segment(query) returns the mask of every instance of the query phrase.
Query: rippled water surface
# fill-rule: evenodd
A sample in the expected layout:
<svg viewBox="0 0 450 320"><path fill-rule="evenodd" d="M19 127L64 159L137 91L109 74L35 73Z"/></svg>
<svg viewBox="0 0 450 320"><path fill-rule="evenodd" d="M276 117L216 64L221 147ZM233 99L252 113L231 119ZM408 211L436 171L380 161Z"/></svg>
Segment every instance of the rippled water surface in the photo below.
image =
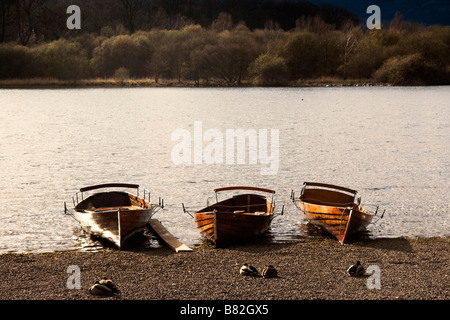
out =
<svg viewBox="0 0 450 320"><path fill-rule="evenodd" d="M424 87L390 88L362 87L356 88L235 88L231 89L171 88L20 90L0 90L0 252L37 252L80 249L86 241L79 234L77 222L63 214L64 201L71 203L72 195L84 186L109 182L137 183L151 191L154 200L163 196L166 207L155 215L170 231L188 245L197 245L202 241L191 218L181 210L181 202L191 208L201 208L212 194L214 188L231 185L252 185L275 189L277 207L285 206L285 213L273 221L270 236L271 242L297 241L309 235L303 215L289 200L291 190L299 192L303 181L317 181L341 185L358 190L362 197L362 203L377 205L386 210L384 218L369 228L371 237L417 236L422 237L449 236L450 132L450 87ZM201 121L201 138L207 132L226 134L227 129L279 130L278 165L275 175L261 175L261 169L269 165L262 163L250 164L248 153L244 163L195 164L193 154L191 164L175 164L171 151L181 140L172 141L172 135L178 129L191 134L193 150L198 150L199 144L194 146L194 121ZM205 140L200 145L200 150L205 150L212 142Z"/></svg>

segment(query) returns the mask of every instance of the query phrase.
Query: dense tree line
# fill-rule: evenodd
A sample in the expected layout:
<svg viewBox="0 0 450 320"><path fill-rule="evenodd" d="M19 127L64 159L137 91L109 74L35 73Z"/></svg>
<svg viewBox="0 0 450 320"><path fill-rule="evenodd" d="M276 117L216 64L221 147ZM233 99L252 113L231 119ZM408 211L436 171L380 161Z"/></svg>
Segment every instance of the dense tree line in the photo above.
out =
<svg viewBox="0 0 450 320"><path fill-rule="evenodd" d="M27 14L17 24L21 35L0 45L0 79L25 78L53 78L67 80L75 80L91 78L152 78L157 82L166 79L180 82L187 81L203 84L220 82L227 85L240 84L244 82L259 85L282 85L297 84L303 80L322 78L367 80L397 85L450 84L450 27L436 26L425 27L405 23L398 14L390 24L379 30L369 30L358 21L344 14L345 23L328 20L323 13L311 11L316 15L293 15L293 25L283 26L279 23L286 18L273 16L268 19L253 17L252 28L242 19L246 13L246 5L272 6L277 4L263 1L236 1L229 0L217 1L170 1L118 0L92 1L92 12L100 10L100 6L105 6L111 15L107 21L83 19L82 30L53 30L48 26L55 22L56 11L34 10L34 6L41 3L49 7L53 2L61 5L64 14L67 2L61 1L21 0L21 5L33 5L26 10L31 15L49 16L48 20L36 19L27 20ZM0 0L3 15L8 2L10 11L19 1ZM140 6L154 4L151 15L146 18ZM215 13L227 5L231 8L242 8L234 14L226 11ZM205 11L209 2L211 12L210 16L198 11ZM64 27L67 15L63 14L62 18ZM282 2L276 2L281 6L289 4ZM309 2L299 2L306 6ZM132 6L123 11L126 5ZM199 23L209 17L207 22ZM279 13L286 10L274 10ZM143 21L148 21L144 28Z"/></svg>

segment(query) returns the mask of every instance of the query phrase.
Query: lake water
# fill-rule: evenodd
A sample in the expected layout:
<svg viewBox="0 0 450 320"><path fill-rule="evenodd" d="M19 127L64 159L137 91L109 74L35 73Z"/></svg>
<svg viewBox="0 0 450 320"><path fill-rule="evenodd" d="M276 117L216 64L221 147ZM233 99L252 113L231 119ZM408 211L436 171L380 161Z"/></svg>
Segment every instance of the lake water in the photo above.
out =
<svg viewBox="0 0 450 320"><path fill-rule="evenodd" d="M191 246L202 243L191 216L182 211L181 202L191 209L203 207L215 188L232 185L254 185L276 190L275 198L278 209L285 205L284 214L273 221L270 233L271 242L299 241L310 235L303 214L289 201L291 189L298 193L304 180L342 185L359 191L363 205L378 205L387 211L384 218L369 227L369 236L374 238L406 236L417 237L449 236L450 172L450 87L352 87L344 88L156 88L22 90L0 90L0 252L42 252L88 248L76 221L63 214L64 202L72 203L72 195L84 186L110 182L136 183L151 191L153 200L164 197L165 209L154 215L180 240ZM270 132L279 131L276 174L262 175L260 169L269 167L258 159L256 164L250 163L250 152L243 163L196 164L193 152L191 164L176 164L172 152L181 140L172 141L172 133L182 131L196 138L195 123L201 124L202 132L222 133L224 138L228 129L258 130L267 128L270 154ZM212 142L205 141L199 146L203 152Z"/></svg>

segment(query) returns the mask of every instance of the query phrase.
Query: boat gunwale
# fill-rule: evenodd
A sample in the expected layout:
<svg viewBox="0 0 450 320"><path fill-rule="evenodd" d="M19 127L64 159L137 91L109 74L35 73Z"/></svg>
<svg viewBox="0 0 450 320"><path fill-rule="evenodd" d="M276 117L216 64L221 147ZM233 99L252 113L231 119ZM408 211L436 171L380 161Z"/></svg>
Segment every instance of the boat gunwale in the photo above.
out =
<svg viewBox="0 0 450 320"><path fill-rule="evenodd" d="M345 187L340 186L331 184L312 182L304 182L303 186L303 190L307 188L310 189L315 189L319 190L328 189L334 189L333 191L340 193L344 193L338 191L342 191L355 195L359 192L356 190Z"/></svg>
<svg viewBox="0 0 450 320"><path fill-rule="evenodd" d="M107 184L102 184L89 186L81 188L80 187L80 192L84 192L98 189L105 188L127 188L138 189L139 187L139 185L138 184L118 183L105 183Z"/></svg>
<svg viewBox="0 0 450 320"><path fill-rule="evenodd" d="M274 194L276 193L274 190L265 188L249 186L230 186L228 187L223 187L214 189L214 192L218 193L219 192L237 190L257 191L262 192Z"/></svg>

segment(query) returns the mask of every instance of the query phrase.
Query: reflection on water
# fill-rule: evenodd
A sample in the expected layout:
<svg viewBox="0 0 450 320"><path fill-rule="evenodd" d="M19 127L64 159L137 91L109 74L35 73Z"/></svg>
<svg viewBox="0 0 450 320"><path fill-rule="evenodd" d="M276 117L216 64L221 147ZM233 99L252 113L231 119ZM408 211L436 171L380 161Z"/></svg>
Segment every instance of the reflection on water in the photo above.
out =
<svg viewBox="0 0 450 320"><path fill-rule="evenodd" d="M111 242L105 239L87 233L79 227L75 227L73 230L73 238L77 244L74 247L82 251L94 252L111 249L116 249L115 245ZM157 235L147 228L145 228L140 232L138 232L128 239L122 249L125 250L146 250L158 248L162 247L164 245L160 241Z"/></svg>
<svg viewBox="0 0 450 320"><path fill-rule="evenodd" d="M183 212L181 203L193 208L203 208L214 188L236 185L253 185L276 190L275 198L278 208L285 204L284 215L273 219L269 235L270 242L301 241L316 234L304 230L305 218L290 200L291 191L298 193L304 181L315 181L345 186L360 191L363 206L371 204L387 210L384 218L369 227L369 236L374 238L406 236L419 237L449 236L450 172L450 90L446 87L416 87L398 88L362 87L354 88L133 88L107 89L0 90L0 239L0 252L39 252L69 250L76 248L97 249L98 245L81 236L73 236L77 222L64 215L64 202L71 203L71 198L81 187L110 182L135 183L151 191L153 199L164 198L166 207L155 215L172 234L189 246L200 245L202 240L191 217ZM264 164L251 164L246 160L244 164L194 164L193 154L190 164L175 164L170 156L177 141L171 141L172 132L179 129L193 133L195 121L201 121L204 134L210 129L224 134L227 129L277 129L279 133L279 166L276 174L263 176L260 171ZM210 141L203 140L203 150L209 145ZM145 240L143 246L153 246Z"/></svg>
<svg viewBox="0 0 450 320"><path fill-rule="evenodd" d="M300 237L304 239L311 239L315 240L320 239L336 239L328 233L323 230L324 229L319 228L313 224L308 222L305 222L298 225ZM357 241L361 241L373 238L372 232L369 230L364 230L346 237L346 244L351 243Z"/></svg>

